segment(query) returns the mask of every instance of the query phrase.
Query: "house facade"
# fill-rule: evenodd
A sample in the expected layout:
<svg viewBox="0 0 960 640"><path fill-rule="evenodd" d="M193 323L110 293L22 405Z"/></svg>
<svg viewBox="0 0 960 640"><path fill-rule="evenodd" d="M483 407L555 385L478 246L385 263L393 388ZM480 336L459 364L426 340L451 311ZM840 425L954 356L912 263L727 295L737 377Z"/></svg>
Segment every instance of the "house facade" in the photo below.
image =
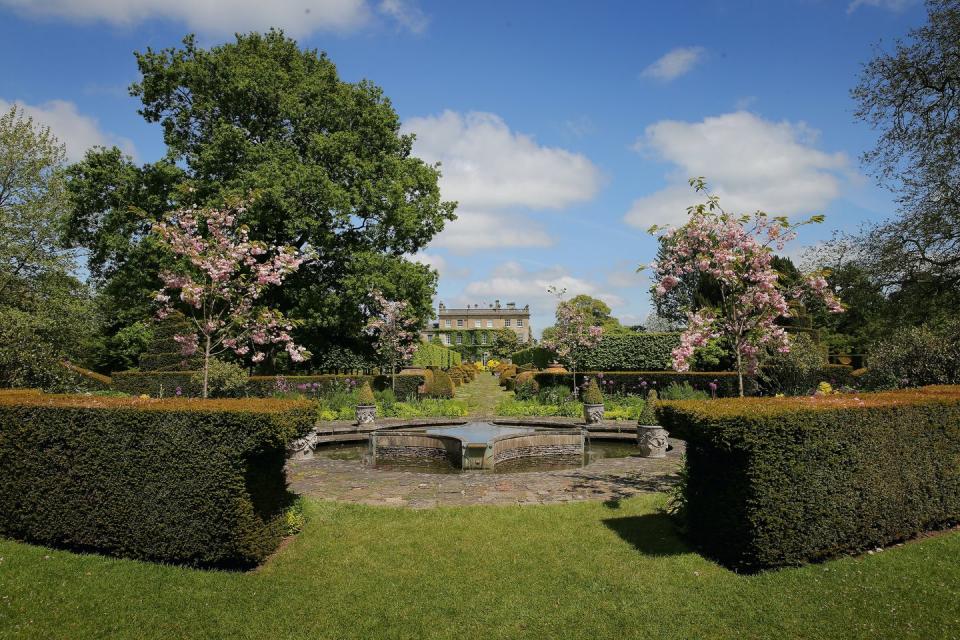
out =
<svg viewBox="0 0 960 640"><path fill-rule="evenodd" d="M532 338L529 304L519 308L516 303L510 302L503 305L498 300L486 306L470 305L464 308L449 308L440 302L438 309L437 319L428 323L421 331L421 340L428 342L438 337L445 346L458 347L472 347L471 351L475 351L477 356L483 355L484 347L492 344L495 332L504 329L514 331L520 344L531 344Z"/></svg>

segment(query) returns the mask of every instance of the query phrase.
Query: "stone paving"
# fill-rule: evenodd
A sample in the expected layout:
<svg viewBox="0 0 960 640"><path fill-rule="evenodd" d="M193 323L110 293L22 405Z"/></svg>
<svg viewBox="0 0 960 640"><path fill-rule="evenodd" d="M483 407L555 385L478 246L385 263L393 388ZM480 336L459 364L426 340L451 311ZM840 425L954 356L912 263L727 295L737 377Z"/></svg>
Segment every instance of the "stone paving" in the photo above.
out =
<svg viewBox="0 0 960 640"><path fill-rule="evenodd" d="M668 490L676 481L684 442L671 439L672 448L664 459L634 457L600 459L584 467L575 469L510 473L472 472L444 474L378 469L367 466L361 460L337 460L321 456L288 462L288 475L293 491L318 499L374 505L416 508L486 504L552 504L586 500L615 501L638 493Z"/></svg>

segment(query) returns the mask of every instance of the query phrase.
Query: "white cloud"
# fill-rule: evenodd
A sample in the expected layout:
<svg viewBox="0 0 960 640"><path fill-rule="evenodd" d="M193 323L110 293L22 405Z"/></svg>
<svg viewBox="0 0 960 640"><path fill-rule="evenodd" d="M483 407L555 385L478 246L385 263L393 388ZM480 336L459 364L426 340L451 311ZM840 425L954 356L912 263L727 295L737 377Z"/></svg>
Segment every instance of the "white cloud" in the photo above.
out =
<svg viewBox="0 0 960 640"><path fill-rule="evenodd" d="M448 222L444 230L431 242L431 246L447 248L458 253L466 253L497 248L546 247L553 245L553 239L542 227L519 213L477 211L458 207L456 221Z"/></svg>
<svg viewBox="0 0 960 640"><path fill-rule="evenodd" d="M61 143L65 144L68 160L73 161L80 160L88 149L97 145L109 147L116 145L129 155L136 157L136 152L133 142L127 138L117 136L103 131L95 118L81 114L74 103L63 100L52 100L40 105L29 105L19 101L11 103L0 98L0 112L7 112L14 103L28 116L33 118L35 122L48 126Z"/></svg>
<svg viewBox="0 0 960 640"><path fill-rule="evenodd" d="M502 118L493 113L471 112L464 115L448 110L437 116L414 118L404 124L404 131L418 134L413 151L427 162L442 162L441 189L445 197L458 200L471 207L486 208L520 207L558 209L592 198L599 188L601 181L600 171L584 156L563 149L538 145L531 136L511 131Z"/></svg>
<svg viewBox="0 0 960 640"><path fill-rule="evenodd" d="M458 267L450 264L445 256L435 253L422 251L407 257L414 262L426 265L434 269L439 273L441 278L447 277L458 278L463 278L468 277L471 269L464 267Z"/></svg>
<svg viewBox="0 0 960 640"><path fill-rule="evenodd" d="M840 194L841 178L854 176L848 157L842 153L826 153L813 147L818 133L803 123L773 122L747 112L739 111L694 122L662 121L649 126L634 148L673 165L669 184L665 189L635 200L625 217L627 223L643 228L656 224L683 222L686 218L686 208L700 199L686 184L688 177L703 176L709 181L711 192L719 196L726 210L750 212L759 209L778 215L796 215L821 210Z"/></svg>
<svg viewBox="0 0 960 640"><path fill-rule="evenodd" d="M23 14L45 17L56 17L85 22L103 21L120 26L129 26L154 18L166 19L183 22L188 28L210 34L227 35L240 31L265 30L271 27L281 28L294 37L301 37L317 31L349 32L371 23L373 12L367 0L274 0L267 2L260 0L0 0L0 4L13 8ZM403 27L419 32L426 27L426 18L419 9L404 0L384 0L379 7L379 11L395 20Z"/></svg>
<svg viewBox="0 0 960 640"><path fill-rule="evenodd" d="M598 168L585 156L564 149L539 145L532 136L512 131L499 115L475 112L462 114L448 110L437 116L412 118L403 125L404 132L417 134L413 153L430 163L441 162L440 188L444 198L459 201L458 220L448 225L433 244L465 251L495 247L548 246L552 241L545 231L522 212L528 209L560 209L591 199L601 187L602 175Z"/></svg>
<svg viewBox="0 0 960 640"><path fill-rule="evenodd" d="M848 5L847 12L848 14L852 13L862 6L874 7L899 12L917 3L920 0L854 0Z"/></svg>
<svg viewBox="0 0 960 640"><path fill-rule="evenodd" d="M673 49L651 64L641 72L641 76L666 81L670 81L689 72L697 64L702 60L706 52L703 47L681 47Z"/></svg>
<svg viewBox="0 0 960 640"><path fill-rule="evenodd" d="M429 19L420 8L404 0L382 0L378 8L380 12L393 18L401 28L405 28L414 33L420 34L424 32L429 24Z"/></svg>

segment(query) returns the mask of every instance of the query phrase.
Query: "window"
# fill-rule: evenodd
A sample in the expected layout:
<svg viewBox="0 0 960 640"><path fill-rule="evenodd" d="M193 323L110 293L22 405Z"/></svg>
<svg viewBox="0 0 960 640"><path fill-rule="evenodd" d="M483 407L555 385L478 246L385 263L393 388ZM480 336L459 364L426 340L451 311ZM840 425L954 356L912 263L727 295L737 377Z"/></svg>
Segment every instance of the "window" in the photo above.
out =
<svg viewBox="0 0 960 640"><path fill-rule="evenodd" d="M482 324L482 321L480 320L475 320L475 328L481 328Z"/></svg>
<svg viewBox="0 0 960 640"><path fill-rule="evenodd" d="M486 345L487 343L487 335L488 334L484 333L482 334L481 335L481 344Z"/></svg>
<svg viewBox="0 0 960 640"><path fill-rule="evenodd" d="M516 324L517 327L523 327L523 319L517 319Z"/></svg>
<svg viewBox="0 0 960 640"><path fill-rule="evenodd" d="M510 327L511 325L511 320L508 318L504 320L504 326L506 327Z"/></svg>
<svg viewBox="0 0 960 640"><path fill-rule="evenodd" d="M463 335L458 333L456 337L456 343L457 345L461 345L463 342Z"/></svg>
<svg viewBox="0 0 960 640"><path fill-rule="evenodd" d="M493 320L489 319L487 320L486 321L486 327L489 328L493 328Z"/></svg>
<svg viewBox="0 0 960 640"><path fill-rule="evenodd" d="M463 327L464 325L464 320L462 319L457 319L457 327Z"/></svg>
<svg viewBox="0 0 960 640"><path fill-rule="evenodd" d="M433 334L429 333L427 333L426 335L426 339L428 342L433 339Z"/></svg>
<svg viewBox="0 0 960 640"><path fill-rule="evenodd" d="M451 319L446 319L445 322L445 326L446 328L450 328L452 326Z"/></svg>
<svg viewBox="0 0 960 640"><path fill-rule="evenodd" d="M443 344L448 345L450 344L450 339L448 334L442 334L442 340Z"/></svg>

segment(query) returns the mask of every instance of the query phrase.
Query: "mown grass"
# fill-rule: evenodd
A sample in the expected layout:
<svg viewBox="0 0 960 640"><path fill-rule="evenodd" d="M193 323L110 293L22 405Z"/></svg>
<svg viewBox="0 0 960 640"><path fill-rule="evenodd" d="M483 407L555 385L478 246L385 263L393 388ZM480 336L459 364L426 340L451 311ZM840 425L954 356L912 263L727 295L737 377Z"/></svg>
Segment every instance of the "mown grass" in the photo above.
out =
<svg viewBox="0 0 960 640"><path fill-rule="evenodd" d="M584 503L542 507L471 507L417 511L308 501L306 530L259 570L243 574L192 570L73 553L0 540L0 638L547 638L956 638L960 632L960 533L946 534L867 556L749 576L735 574L686 549L658 508L665 497L647 494L618 504Z"/></svg>

